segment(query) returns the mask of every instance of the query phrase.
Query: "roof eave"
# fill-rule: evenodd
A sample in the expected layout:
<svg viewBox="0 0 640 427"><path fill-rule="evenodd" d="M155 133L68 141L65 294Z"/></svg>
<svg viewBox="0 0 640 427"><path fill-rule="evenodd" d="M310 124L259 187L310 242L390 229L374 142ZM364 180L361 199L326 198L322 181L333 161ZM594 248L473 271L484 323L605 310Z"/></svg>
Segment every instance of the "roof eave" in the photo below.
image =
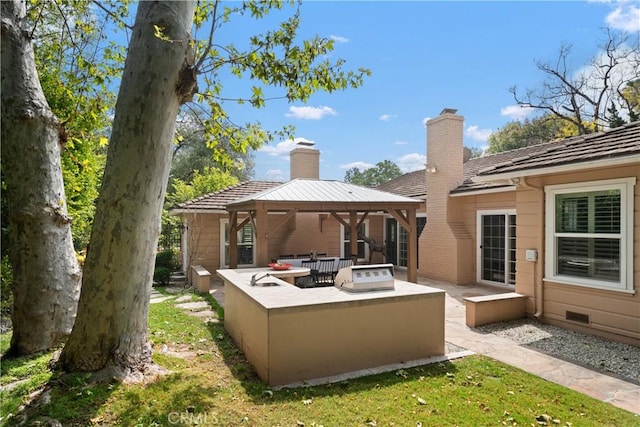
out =
<svg viewBox="0 0 640 427"><path fill-rule="evenodd" d="M618 157L611 159L606 159L590 161L588 163L584 162L541 168L524 169L508 172L475 176L470 179L474 182L480 183L501 182L508 182L513 179L531 176L546 175L560 173L581 171L588 169L619 166L623 165L632 164L640 161L640 155L636 154L630 156Z"/></svg>
<svg viewBox="0 0 640 427"><path fill-rule="evenodd" d="M457 197L477 195L486 194L498 193L515 191L517 187L516 185L510 185L506 186L503 186L495 188L490 188L470 190L465 191L453 192L450 193L450 197Z"/></svg>
<svg viewBox="0 0 640 427"><path fill-rule="evenodd" d="M193 214L197 213L222 214L228 214L227 210L214 209L194 208L196 209L182 208L178 208L176 209L172 209L168 211L169 216L175 216L181 214Z"/></svg>

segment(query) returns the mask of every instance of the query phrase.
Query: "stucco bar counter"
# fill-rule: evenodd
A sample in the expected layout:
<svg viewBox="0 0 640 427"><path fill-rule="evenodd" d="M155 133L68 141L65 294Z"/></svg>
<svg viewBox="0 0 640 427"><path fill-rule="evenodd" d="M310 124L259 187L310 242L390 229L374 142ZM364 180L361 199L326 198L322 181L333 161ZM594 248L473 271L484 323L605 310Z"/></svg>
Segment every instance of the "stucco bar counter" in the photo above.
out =
<svg viewBox="0 0 640 427"><path fill-rule="evenodd" d="M396 363L407 362L444 354L444 323L445 293L441 290L395 279L395 289L353 293L333 287L302 289L274 277L267 277L257 281L270 286L250 286L251 276L257 273L257 278L268 272L269 268L217 269L218 276L225 282L225 328L253 366L262 380L272 386L283 385Z"/></svg>

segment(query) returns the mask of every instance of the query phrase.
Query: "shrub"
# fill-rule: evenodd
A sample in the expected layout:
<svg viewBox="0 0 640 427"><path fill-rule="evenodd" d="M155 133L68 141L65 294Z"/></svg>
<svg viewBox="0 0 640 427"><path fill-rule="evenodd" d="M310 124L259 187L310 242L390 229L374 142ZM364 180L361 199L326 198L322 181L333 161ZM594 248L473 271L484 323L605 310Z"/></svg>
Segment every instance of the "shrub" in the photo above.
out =
<svg viewBox="0 0 640 427"><path fill-rule="evenodd" d="M2 320L2 324L8 324L11 315L13 300L13 295L11 290L11 286L13 281L12 268L9 261L8 256L3 256L0 265L0 279L1 283L0 292L0 316Z"/></svg>
<svg viewBox="0 0 640 427"><path fill-rule="evenodd" d="M157 267L165 267L171 271L175 271L178 267L177 256L172 250L163 250L165 251L158 252L156 256L155 265Z"/></svg>
<svg viewBox="0 0 640 427"><path fill-rule="evenodd" d="M177 260L177 254L171 250L164 250L156 254L154 277L154 283L166 286L169 284L171 275L172 272L177 270L179 266Z"/></svg>
<svg viewBox="0 0 640 427"><path fill-rule="evenodd" d="M161 266L160 267L156 267L154 271L154 283L164 286L166 286L169 284L171 275L171 270L165 267Z"/></svg>

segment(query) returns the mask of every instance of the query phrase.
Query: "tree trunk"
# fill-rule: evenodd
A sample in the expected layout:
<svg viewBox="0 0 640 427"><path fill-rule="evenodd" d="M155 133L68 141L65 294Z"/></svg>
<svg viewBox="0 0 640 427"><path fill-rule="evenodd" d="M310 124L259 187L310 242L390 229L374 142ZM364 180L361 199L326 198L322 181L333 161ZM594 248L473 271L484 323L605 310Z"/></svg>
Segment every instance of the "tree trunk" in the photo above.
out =
<svg viewBox="0 0 640 427"><path fill-rule="evenodd" d="M81 271L74 251L69 218L67 212L61 165L59 125L44 96L37 74L33 50L26 22L24 1L1 1L1 99L2 111L1 144L2 166L6 184L5 194L8 204L9 241L5 242L13 270L13 286L14 303L12 315L13 331L9 355L24 355L51 348L59 344L69 335L74 322L79 294Z"/></svg>
<svg viewBox="0 0 640 427"><path fill-rule="evenodd" d="M105 378L126 379L146 372L151 365L151 349L147 340L147 325L149 302L163 201L170 167L176 119L180 104L190 99L195 89L195 77L190 59L190 33L193 20L195 1L157 2L139 2L118 98L104 176L84 269L83 283L75 326L60 358L61 367L67 371L98 371ZM154 35L156 27L162 30L160 37Z"/></svg>

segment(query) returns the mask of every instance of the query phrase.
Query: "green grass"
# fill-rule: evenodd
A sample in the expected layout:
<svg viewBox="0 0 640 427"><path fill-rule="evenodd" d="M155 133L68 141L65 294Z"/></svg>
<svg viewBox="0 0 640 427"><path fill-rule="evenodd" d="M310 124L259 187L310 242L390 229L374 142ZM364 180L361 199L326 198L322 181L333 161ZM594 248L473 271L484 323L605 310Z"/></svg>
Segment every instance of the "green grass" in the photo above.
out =
<svg viewBox="0 0 640 427"><path fill-rule="evenodd" d="M272 390L257 378L254 371L226 333L221 323L204 324L201 319L187 315L170 300L150 306L149 337L154 346L154 360L171 372L147 385L103 384L88 384L86 375L61 376L47 368L51 353L10 360L2 360L0 385L26 379L22 385L1 393L2 425L12 425L27 417L27 425L32 425L44 417L55 418L65 425L169 426L173 425L320 426L426 426L458 425L465 426L489 425L632 426L640 425L640 417L482 356L467 357L451 363L442 363L346 381L337 384L297 389ZM41 388L46 388L48 403L32 404L19 413L18 407L28 402L28 395ZM6 335L0 338L0 348L6 350Z"/></svg>

